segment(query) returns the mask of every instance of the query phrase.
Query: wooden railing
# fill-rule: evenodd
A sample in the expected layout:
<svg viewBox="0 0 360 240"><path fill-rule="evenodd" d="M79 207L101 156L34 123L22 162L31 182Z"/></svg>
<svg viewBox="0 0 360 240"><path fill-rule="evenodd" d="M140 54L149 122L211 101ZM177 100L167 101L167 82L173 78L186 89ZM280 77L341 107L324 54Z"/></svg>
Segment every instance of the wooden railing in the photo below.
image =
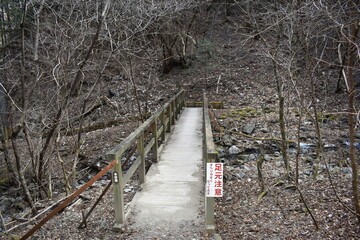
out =
<svg viewBox="0 0 360 240"><path fill-rule="evenodd" d="M204 163L205 179L206 177L206 163L216 162L218 158L218 154L215 148L215 145L213 141L213 136L211 127L211 123L209 115L208 100L204 93L203 108L203 151L204 149L203 155ZM211 236L215 234L215 225L214 210L214 206L215 202L214 197L207 197L205 194L205 221L207 234Z"/></svg>
<svg viewBox="0 0 360 240"><path fill-rule="evenodd" d="M115 219L114 230L120 230L126 222L126 212L124 206L124 198L123 191L125 184L129 182L136 170L139 170L139 183L141 184L145 182L145 158L151 151L153 160L157 161L159 152L166 141L166 133L170 132L178 117L185 105L184 98L184 91L182 90L160 109L141 125L117 146L109 152L107 154L108 160L117 162L113 170L112 175L115 210ZM124 154L130 150L133 155L136 150L137 154L136 159L127 171L123 173L122 164L122 159ZM131 149L135 149L132 152Z"/></svg>
<svg viewBox="0 0 360 240"><path fill-rule="evenodd" d="M116 147L107 154L108 158L112 161L101 171L79 189L73 193L54 209L43 219L26 233L20 240L24 240L28 238L54 216L72 202L78 196L109 171L113 169L112 176L112 180L105 189L96 203L79 226L82 226L93 209L98 203L112 183L114 183L115 221L114 229L117 230L123 226L125 219L124 207L123 188L137 169L140 170L139 178L141 184L145 181L145 157L152 149L153 158L157 160L159 152L166 141L166 133L171 131L171 129L185 105L183 89L172 98L160 109L125 139ZM138 153L137 159L124 174L121 167L127 164L121 161L123 153L133 146L136 142L137 145L135 149ZM126 157L127 161L136 151L131 151Z"/></svg>

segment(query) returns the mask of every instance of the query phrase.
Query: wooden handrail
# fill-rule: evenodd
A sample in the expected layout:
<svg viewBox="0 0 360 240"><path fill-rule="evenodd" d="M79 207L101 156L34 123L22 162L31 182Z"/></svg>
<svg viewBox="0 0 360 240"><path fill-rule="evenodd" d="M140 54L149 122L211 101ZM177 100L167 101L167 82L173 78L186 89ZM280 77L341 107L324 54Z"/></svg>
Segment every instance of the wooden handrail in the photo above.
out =
<svg viewBox="0 0 360 240"><path fill-rule="evenodd" d="M115 219L114 230L121 230L124 225L126 220L124 204L123 188L137 170L139 170L139 182L140 184L145 182L145 159L147 154L152 151L154 160L157 161L158 155L162 146L159 146L166 142L166 133L170 132L178 117L185 105L184 96L184 90L179 92L140 126L112 150L107 153L107 156L110 161L118 160L118 164L114 168L112 178L114 184L113 189L114 193L115 215ZM137 147L137 158L130 168L124 174L122 169L121 162L122 155L136 143ZM151 138L146 137L145 133L151 133Z"/></svg>
<svg viewBox="0 0 360 240"><path fill-rule="evenodd" d="M76 191L67 198L41 221L26 233L20 240L24 240L28 238L49 220L64 208L96 181L113 168L112 179L114 186L115 212L116 225L125 223L118 220L126 220L120 217L124 216L123 200L123 188L136 170L140 167L140 182L144 182L145 178L145 155L153 148L153 156L157 158L159 149L158 146L158 139L160 138L163 144L166 140L166 136L165 132L169 132L171 130L171 126L174 124L185 105L184 98L184 90L182 90L172 98L161 108L146 121L137 129L129 135L126 139L113 149L107 153L108 159L110 159L111 163ZM123 177L122 168L121 155L132 146L137 141L137 150L140 157L132 164ZM152 133L152 137L147 145L145 145L144 136L149 129ZM157 121L161 121L161 126L158 130Z"/></svg>

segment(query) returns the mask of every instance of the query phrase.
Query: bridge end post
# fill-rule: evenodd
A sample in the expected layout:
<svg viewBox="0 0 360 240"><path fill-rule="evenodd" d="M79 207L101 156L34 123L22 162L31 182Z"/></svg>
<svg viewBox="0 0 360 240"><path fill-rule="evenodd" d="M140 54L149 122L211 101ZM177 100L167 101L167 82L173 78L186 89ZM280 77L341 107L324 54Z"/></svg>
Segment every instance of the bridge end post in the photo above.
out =
<svg viewBox="0 0 360 240"><path fill-rule="evenodd" d="M215 233L215 219L214 215L215 205L215 198L213 197L206 197L205 195L205 215L206 231L209 236L213 236ZM218 153L214 152L209 152L204 156L207 156L206 163L211 163L216 162ZM205 166L205 170L206 172L206 167ZM206 177L206 173L205 172L205 175Z"/></svg>
<svg viewBox="0 0 360 240"><path fill-rule="evenodd" d="M123 185L123 178L122 169L121 156L119 157L115 155L108 155L108 159L112 161L117 159L117 163L114 168L112 174L113 189L114 199L115 221L113 228L114 231L121 231L125 225L125 211L124 206Z"/></svg>

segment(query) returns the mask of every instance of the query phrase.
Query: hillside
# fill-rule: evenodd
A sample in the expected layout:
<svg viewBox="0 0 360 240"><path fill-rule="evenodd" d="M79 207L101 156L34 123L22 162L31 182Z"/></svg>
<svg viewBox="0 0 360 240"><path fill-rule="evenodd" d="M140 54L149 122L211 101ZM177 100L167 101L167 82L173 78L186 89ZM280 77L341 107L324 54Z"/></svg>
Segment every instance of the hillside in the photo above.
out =
<svg viewBox="0 0 360 240"><path fill-rule="evenodd" d="M2 89L1 100L2 146L0 166L0 232L20 237L39 220L27 222L33 216L60 200L86 182L108 163L105 154L120 142L180 89L184 89L187 101L201 101L204 91L211 101L224 102L225 108L211 110L214 137L220 161L225 163L225 196L216 200L216 218L218 233L225 239L358 239L360 231L356 208L358 177L353 175L358 167L360 135L358 130L359 86L359 55L355 50L359 45L356 5L355 1L349 1L347 7L339 1L326 5L321 1L308 1L292 3L270 3L266 1L151 1L140 1L138 6L131 1L95 3L59 3L45 0L28 3L25 18L21 19L23 1L2 3L3 14L2 25ZM114 213L112 205L112 190L105 196L88 221L86 229L76 229L82 218L82 210L87 212L112 177L107 174L73 203L34 234L34 239L138 239L140 235L130 225L121 233L112 232ZM170 236L176 239L210 239L205 233L189 229L185 236ZM141 188L135 179L126 188L126 203Z"/></svg>

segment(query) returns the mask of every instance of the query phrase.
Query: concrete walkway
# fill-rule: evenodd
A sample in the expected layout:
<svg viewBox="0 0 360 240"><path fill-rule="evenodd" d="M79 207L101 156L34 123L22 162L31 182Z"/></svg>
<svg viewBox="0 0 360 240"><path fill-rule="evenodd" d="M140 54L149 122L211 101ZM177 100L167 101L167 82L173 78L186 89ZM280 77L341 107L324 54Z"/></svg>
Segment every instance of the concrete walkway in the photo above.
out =
<svg viewBox="0 0 360 240"><path fill-rule="evenodd" d="M146 182L142 191L137 193L133 201L133 215L130 220L132 223L131 227L133 231L142 234L136 234L137 239L197 239L204 233L204 228L201 210L203 199L202 160L202 108L185 108L181 115L169 140L161 152L159 161L151 167L146 176Z"/></svg>

